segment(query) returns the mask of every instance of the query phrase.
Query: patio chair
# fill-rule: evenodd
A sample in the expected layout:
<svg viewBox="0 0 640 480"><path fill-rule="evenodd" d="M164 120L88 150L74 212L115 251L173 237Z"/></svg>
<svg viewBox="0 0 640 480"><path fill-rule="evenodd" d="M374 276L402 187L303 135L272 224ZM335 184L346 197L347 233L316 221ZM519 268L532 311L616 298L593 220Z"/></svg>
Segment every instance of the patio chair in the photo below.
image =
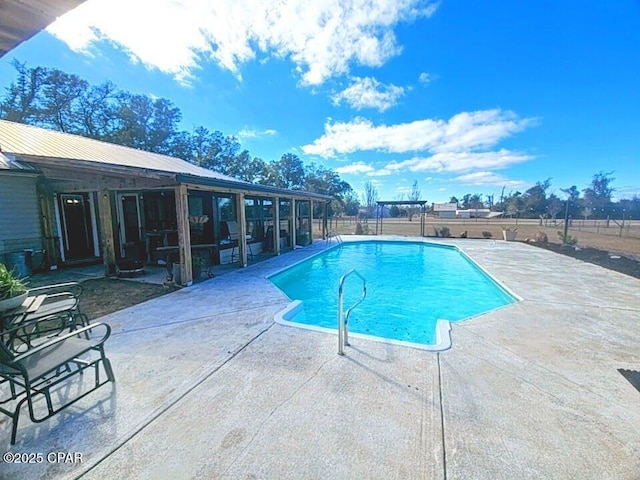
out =
<svg viewBox="0 0 640 480"><path fill-rule="evenodd" d="M55 284L29 289L29 296L47 295L41 306L34 312L27 315L23 320L29 322L38 319L61 314L65 312L72 312L71 322L69 326L73 329L76 325L89 326L89 318L81 312L79 306L79 300L83 290L81 283L77 282L67 282L63 283Z"/></svg>
<svg viewBox="0 0 640 480"><path fill-rule="evenodd" d="M238 258L238 253L236 253L236 248L238 248L239 238L239 234L237 221L228 221L226 222L229 234L228 238L233 244L231 255L231 262ZM248 257L252 260L253 258L253 254L251 244L247 242ZM249 235L245 235L246 240L251 240L253 236Z"/></svg>
<svg viewBox="0 0 640 480"><path fill-rule="evenodd" d="M0 345L0 383L8 383L10 396L0 399L0 412L12 418L11 445L15 444L20 411L23 404L27 403L30 418L35 424L44 421L109 382L115 382L111 365L104 352L104 344L111 332L110 326L103 323L97 323L47 339L36 346L29 336L30 332L39 330L33 325L42 322L51 322L57 318L49 317L34 320L3 330ZM87 339L80 337L91 329L103 334L99 337ZM59 325L68 325L70 312L66 312L58 317ZM88 368L94 371L93 381L83 374ZM86 384L81 388L77 385L72 385L73 381ZM5 342L11 338L25 341ZM100 365L105 374L101 379ZM42 411L46 406L46 414Z"/></svg>

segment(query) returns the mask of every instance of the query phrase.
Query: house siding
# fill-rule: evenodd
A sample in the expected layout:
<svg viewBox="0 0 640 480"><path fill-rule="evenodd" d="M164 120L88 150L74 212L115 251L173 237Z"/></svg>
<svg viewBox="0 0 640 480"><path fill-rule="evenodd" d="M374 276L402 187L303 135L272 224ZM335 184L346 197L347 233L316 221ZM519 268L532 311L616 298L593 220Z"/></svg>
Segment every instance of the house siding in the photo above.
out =
<svg viewBox="0 0 640 480"><path fill-rule="evenodd" d="M37 250L42 248L42 239L37 191L37 178L32 176L4 175L0 173L0 256L7 252L18 252L27 249Z"/></svg>

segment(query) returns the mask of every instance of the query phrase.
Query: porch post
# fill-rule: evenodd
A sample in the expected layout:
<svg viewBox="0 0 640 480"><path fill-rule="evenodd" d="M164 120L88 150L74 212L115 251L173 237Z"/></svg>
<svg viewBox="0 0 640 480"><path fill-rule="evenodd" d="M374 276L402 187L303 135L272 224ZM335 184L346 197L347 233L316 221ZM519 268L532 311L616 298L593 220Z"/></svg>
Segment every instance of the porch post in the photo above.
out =
<svg viewBox="0 0 640 480"><path fill-rule="evenodd" d="M101 241L103 261L106 276L116 273L116 258L113 234L114 235L112 219L112 215L109 191L106 188L98 192L98 209L101 234Z"/></svg>
<svg viewBox="0 0 640 480"><path fill-rule="evenodd" d="M322 236L323 240L326 240L328 233L328 205L326 199L323 203L323 217L322 230L323 228Z"/></svg>
<svg viewBox="0 0 640 480"><path fill-rule="evenodd" d="M181 281L182 285L191 286L193 279L191 251L188 205L188 194L186 185L182 184L175 187L175 193L176 211L178 235L178 241L181 271Z"/></svg>
<svg viewBox="0 0 640 480"><path fill-rule="evenodd" d="M314 204L313 200L309 199L309 234L310 244L314 243L313 242L313 216Z"/></svg>
<svg viewBox="0 0 640 480"><path fill-rule="evenodd" d="M291 246L292 250L296 248L296 240L297 218L297 210L296 199L292 197L291 202L291 227L292 225L291 232Z"/></svg>
<svg viewBox="0 0 640 480"><path fill-rule="evenodd" d="M58 239L55 227L55 210L54 206L55 198L52 194L48 193L40 181L38 184L38 192L40 204L40 210L44 240L43 246L45 250L48 263L47 268L57 264L61 261L59 247L56 241Z"/></svg>
<svg viewBox="0 0 640 480"><path fill-rule="evenodd" d="M280 198L275 196L274 200L274 255L280 255L280 210Z"/></svg>
<svg viewBox="0 0 640 480"><path fill-rule="evenodd" d="M238 263L240 267L247 267L246 230L245 194L244 193L237 193L238 231Z"/></svg>

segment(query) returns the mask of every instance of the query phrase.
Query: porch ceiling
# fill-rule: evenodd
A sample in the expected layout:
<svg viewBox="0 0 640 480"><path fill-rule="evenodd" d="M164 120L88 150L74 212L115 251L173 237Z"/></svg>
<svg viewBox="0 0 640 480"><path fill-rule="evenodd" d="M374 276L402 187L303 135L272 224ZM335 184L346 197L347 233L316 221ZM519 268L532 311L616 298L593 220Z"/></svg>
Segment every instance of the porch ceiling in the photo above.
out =
<svg viewBox="0 0 640 480"><path fill-rule="evenodd" d="M60 16L81 4L84 0L34 0L30 1L16 0L1 0L0 5L0 58L4 55L45 28Z"/></svg>

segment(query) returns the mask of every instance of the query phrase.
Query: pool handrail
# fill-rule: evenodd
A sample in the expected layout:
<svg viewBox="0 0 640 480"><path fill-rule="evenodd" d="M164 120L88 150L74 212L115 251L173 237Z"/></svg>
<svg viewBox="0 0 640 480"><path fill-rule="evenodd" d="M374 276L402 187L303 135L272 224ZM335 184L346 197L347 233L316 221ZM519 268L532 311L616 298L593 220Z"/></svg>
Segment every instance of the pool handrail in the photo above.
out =
<svg viewBox="0 0 640 480"><path fill-rule="evenodd" d="M366 287L366 279L354 269L352 269L341 277L339 282L338 301L338 338L339 342L338 351L338 355L344 355L344 346L349 346L348 337L348 321L350 314L366 297L367 288ZM358 301L345 311L343 309L343 289L346 278L353 274L362 279L363 287L362 295Z"/></svg>

